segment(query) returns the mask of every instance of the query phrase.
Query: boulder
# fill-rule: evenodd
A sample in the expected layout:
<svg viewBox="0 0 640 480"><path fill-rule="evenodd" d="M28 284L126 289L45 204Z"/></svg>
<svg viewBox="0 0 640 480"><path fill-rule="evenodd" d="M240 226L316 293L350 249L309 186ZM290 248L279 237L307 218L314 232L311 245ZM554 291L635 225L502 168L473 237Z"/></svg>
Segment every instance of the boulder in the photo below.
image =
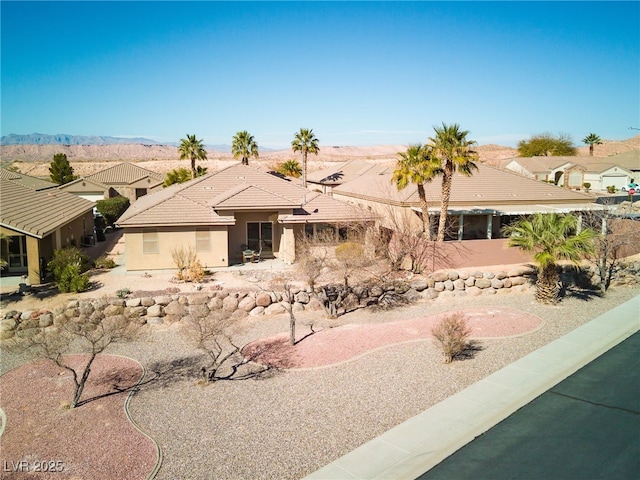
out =
<svg viewBox="0 0 640 480"><path fill-rule="evenodd" d="M274 303L265 308L263 307L262 306L265 315L275 315L282 314L286 312L285 308L279 303Z"/></svg>
<svg viewBox="0 0 640 480"><path fill-rule="evenodd" d="M223 299L223 303L222 307L224 311L231 312L237 310L238 306L238 301L236 297L234 296L229 295Z"/></svg>
<svg viewBox="0 0 640 480"><path fill-rule="evenodd" d="M481 289L487 289L491 287L491 280L484 278L477 278L475 284L475 286Z"/></svg>
<svg viewBox="0 0 640 480"><path fill-rule="evenodd" d="M156 304L149 306L147 309L147 317L159 317L163 316L163 307L160 305L154 305ZM149 323L149 320L146 321Z"/></svg>
<svg viewBox="0 0 640 480"><path fill-rule="evenodd" d="M250 296L246 296L240 300L238 304L238 308L247 312L249 312L255 308L256 306L256 302L254 298Z"/></svg>
<svg viewBox="0 0 640 480"><path fill-rule="evenodd" d="M260 316L264 314L265 308L264 306L257 306L249 312L249 315L254 316Z"/></svg>
<svg viewBox="0 0 640 480"><path fill-rule="evenodd" d="M260 292L256 297L255 302L257 306L265 307L269 306L272 302L272 299L270 294L266 292Z"/></svg>

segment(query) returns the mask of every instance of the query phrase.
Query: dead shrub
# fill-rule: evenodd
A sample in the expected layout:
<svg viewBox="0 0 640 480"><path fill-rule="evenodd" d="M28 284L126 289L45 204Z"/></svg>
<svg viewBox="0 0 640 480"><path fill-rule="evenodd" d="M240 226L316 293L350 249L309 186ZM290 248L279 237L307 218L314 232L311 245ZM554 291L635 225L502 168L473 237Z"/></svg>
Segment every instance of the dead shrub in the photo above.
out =
<svg viewBox="0 0 640 480"><path fill-rule="evenodd" d="M432 333L438 346L440 347L443 353L445 363L451 363L457 357L463 354L470 346L469 338L471 331L463 315L458 312L446 317L433 327Z"/></svg>

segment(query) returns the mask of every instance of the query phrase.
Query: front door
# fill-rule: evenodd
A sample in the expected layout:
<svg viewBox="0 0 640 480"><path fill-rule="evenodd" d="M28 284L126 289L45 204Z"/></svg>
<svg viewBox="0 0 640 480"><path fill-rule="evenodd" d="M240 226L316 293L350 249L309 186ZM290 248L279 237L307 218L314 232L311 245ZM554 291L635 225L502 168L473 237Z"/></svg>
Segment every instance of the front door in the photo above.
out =
<svg viewBox="0 0 640 480"><path fill-rule="evenodd" d="M247 242L248 248L257 252L261 250L263 257L269 257L273 256L273 226L272 222L247 222Z"/></svg>

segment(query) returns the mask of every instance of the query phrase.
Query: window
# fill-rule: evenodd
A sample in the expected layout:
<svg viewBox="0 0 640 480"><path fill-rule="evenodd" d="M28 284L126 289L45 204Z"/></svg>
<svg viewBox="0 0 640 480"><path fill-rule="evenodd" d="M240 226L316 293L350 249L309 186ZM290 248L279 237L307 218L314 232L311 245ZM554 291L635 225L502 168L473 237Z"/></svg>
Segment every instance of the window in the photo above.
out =
<svg viewBox="0 0 640 480"><path fill-rule="evenodd" d="M249 249L257 251L262 251L263 255L271 255L273 251L273 226L271 222L247 222L247 244Z"/></svg>
<svg viewBox="0 0 640 480"><path fill-rule="evenodd" d="M197 229L196 232L196 252L210 252L211 250L210 231L207 229Z"/></svg>
<svg viewBox="0 0 640 480"><path fill-rule="evenodd" d="M155 230L144 230L143 233L143 254L155 254L159 253L159 243L158 232Z"/></svg>

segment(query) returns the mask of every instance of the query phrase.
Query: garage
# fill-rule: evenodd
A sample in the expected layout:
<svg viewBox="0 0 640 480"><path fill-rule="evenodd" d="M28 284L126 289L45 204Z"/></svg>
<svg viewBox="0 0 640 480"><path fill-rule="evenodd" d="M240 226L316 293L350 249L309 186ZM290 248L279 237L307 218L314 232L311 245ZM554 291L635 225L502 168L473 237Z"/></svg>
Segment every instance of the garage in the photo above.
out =
<svg viewBox="0 0 640 480"><path fill-rule="evenodd" d="M628 176L623 174L617 174L619 175L611 174L607 175L602 175L602 189L605 190L610 186L615 186L616 190L620 190L628 184L629 180Z"/></svg>

